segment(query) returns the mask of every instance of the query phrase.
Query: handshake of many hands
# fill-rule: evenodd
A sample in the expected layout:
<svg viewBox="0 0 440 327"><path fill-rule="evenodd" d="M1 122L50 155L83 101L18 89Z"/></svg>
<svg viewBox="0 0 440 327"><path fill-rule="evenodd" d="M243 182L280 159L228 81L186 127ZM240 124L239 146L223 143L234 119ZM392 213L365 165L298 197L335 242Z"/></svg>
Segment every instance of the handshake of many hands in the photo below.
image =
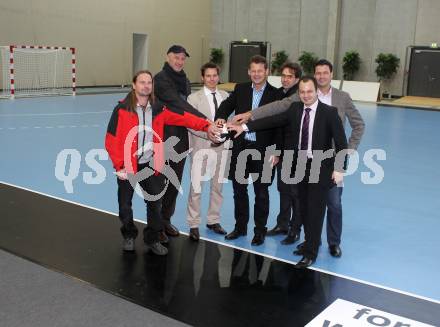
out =
<svg viewBox="0 0 440 327"><path fill-rule="evenodd" d="M207 133L209 139L214 143L221 143L225 141L230 135L235 133L234 138L238 137L244 130L242 125L247 123L251 117L250 111L245 113L236 115L228 122L223 119L218 119L209 126ZM340 172L334 171L332 175L332 179L335 184L342 184L343 178L343 174ZM119 179L123 180L127 179L127 172L123 169L115 173ZM269 160L272 166L272 167L278 164L280 158L276 156L270 156Z"/></svg>
<svg viewBox="0 0 440 327"><path fill-rule="evenodd" d="M218 119L212 123L208 130L208 136L210 140L214 143L221 143L225 141L229 138L236 138L244 132L243 124L247 123L251 116L250 112L245 113L234 116L228 123L223 119ZM279 161L279 157L275 156L270 156L269 160L273 168Z"/></svg>
<svg viewBox="0 0 440 327"><path fill-rule="evenodd" d="M218 119L212 123L208 130L208 138L214 143L223 143L226 139L231 137L234 138L238 137L244 131L242 125L246 123L250 118L250 112L241 114L235 116L228 122L223 119Z"/></svg>

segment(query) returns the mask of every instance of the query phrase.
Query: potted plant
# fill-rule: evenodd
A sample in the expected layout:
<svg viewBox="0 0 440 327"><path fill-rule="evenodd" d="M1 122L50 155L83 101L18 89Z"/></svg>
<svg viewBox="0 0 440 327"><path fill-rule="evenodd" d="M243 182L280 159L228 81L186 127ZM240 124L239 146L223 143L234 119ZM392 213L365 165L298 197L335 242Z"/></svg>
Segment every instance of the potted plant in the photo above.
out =
<svg viewBox="0 0 440 327"><path fill-rule="evenodd" d="M298 59L303 70L306 75L313 75L314 71L314 66L317 61L318 61L318 57L312 52L304 51L303 50L301 55Z"/></svg>
<svg viewBox="0 0 440 327"><path fill-rule="evenodd" d="M380 83L385 85L386 90L386 85L391 79L395 73L396 73L400 63L400 59L392 53L379 53L374 61L378 64L375 71ZM383 93L383 97L389 97L388 91Z"/></svg>
<svg viewBox="0 0 440 327"><path fill-rule="evenodd" d="M211 48L210 53L210 62L217 64L218 66L222 66L224 59L224 54L223 49L219 48Z"/></svg>
<svg viewBox="0 0 440 327"><path fill-rule="evenodd" d="M354 75L359 71L361 62L360 56L358 52L354 50L351 50L346 52L343 58L343 63L342 67L343 71L343 79L346 80L352 80L354 79Z"/></svg>
<svg viewBox="0 0 440 327"><path fill-rule="evenodd" d="M288 54L283 50L276 52L273 55L274 59L272 60L271 69L271 74L274 75L279 75L281 66L286 62L288 58Z"/></svg>

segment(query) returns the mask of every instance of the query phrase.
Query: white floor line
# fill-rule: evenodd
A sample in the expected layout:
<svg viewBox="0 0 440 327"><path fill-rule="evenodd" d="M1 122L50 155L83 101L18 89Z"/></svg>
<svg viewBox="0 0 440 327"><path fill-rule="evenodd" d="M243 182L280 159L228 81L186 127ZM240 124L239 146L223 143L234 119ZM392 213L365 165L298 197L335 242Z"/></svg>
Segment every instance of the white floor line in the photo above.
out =
<svg viewBox="0 0 440 327"><path fill-rule="evenodd" d="M8 130L27 129L32 128L36 129L40 129L45 128L45 129L62 128L67 128L65 127L72 128L80 128L78 127L84 128L95 127L93 128L101 127L101 126L97 124L92 124L94 125L83 125L79 126L75 125L71 125L67 126L63 125L55 126L43 126L45 127L38 126L27 127L29 126L14 127L2 128L0 126L0 130Z"/></svg>
<svg viewBox="0 0 440 327"><path fill-rule="evenodd" d="M404 295L427 301L435 303L440 305L440 301L427 297L396 289L348 276L321 269L312 266L307 269L309 269L324 273L341 278L353 281L367 285L383 289ZM37 191L27 188L6 182L0 180L0 184L2 184L27 191L72 204L89 209L115 216L119 216L113 212L108 211L76 202L68 200L45 193ZM204 237L199 237L203 240L236 249L259 255L278 261L294 265L297 261L292 261L281 258L276 257L249 249L218 241L214 240ZM137 219L133 219L140 223L144 224L147 222ZM181 234L189 236L187 233L180 231Z"/></svg>
<svg viewBox="0 0 440 327"><path fill-rule="evenodd" d="M29 114L0 114L0 117L26 117L45 116L58 116L73 115L77 115L96 114L107 114L113 112L111 111L95 111L91 112L78 112L58 113L49 113Z"/></svg>

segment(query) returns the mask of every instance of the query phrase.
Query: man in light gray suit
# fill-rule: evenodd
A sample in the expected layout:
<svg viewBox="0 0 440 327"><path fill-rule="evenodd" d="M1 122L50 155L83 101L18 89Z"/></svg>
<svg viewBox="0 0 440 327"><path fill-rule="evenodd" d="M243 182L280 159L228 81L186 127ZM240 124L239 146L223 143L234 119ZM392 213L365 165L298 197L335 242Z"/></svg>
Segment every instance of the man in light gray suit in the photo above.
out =
<svg viewBox="0 0 440 327"><path fill-rule="evenodd" d="M207 217L207 227L214 232L225 236L226 232L220 224L220 210L223 199L222 194L222 183L223 175L221 171L222 155L222 150L229 145L225 144L215 144L210 141L206 133L192 130L189 129L189 141L192 151L190 155L191 161L191 183L187 209L187 221L190 228L189 236L191 240L198 241L200 237L199 230L199 226L201 219L200 205L201 199L201 184L207 176L210 180L210 199ZM206 63L201 68L201 78L204 84L203 88L196 92L189 95L188 102L209 119L214 120L215 114L222 101L228 97L228 93L224 91L217 89L220 69L216 64L210 63Z"/></svg>
<svg viewBox="0 0 440 327"><path fill-rule="evenodd" d="M318 85L318 97L320 101L326 104L337 108L338 112L343 124L348 120L352 130L348 145L348 150L356 150L359 144L365 128L365 124L359 112L354 105L348 93L330 86L333 75L333 67L331 63L325 59L321 59L315 65L314 77L316 78ZM343 254L340 246L342 230L342 206L341 199L343 187L335 185L329 192L327 202L327 240L329 247L330 254L335 257L339 257ZM233 120L236 123L246 123L249 119L254 120L278 114L287 110L293 102L300 101L298 95L295 94L282 100L271 103L248 112L234 117ZM293 227L298 228L297 224L301 222L295 221ZM297 247L301 248L302 244Z"/></svg>

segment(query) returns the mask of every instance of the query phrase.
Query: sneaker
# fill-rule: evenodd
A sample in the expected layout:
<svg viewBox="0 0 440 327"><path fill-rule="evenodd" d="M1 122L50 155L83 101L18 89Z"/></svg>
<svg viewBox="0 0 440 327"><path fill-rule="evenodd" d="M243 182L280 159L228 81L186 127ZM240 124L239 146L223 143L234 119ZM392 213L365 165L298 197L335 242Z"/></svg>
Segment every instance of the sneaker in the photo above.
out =
<svg viewBox="0 0 440 327"><path fill-rule="evenodd" d="M126 251L134 251L135 249L135 243L133 238L125 238L127 239L123 239L123 250Z"/></svg>
<svg viewBox="0 0 440 327"><path fill-rule="evenodd" d="M147 252L147 253L151 251L152 252L156 255L163 256L168 254L168 249L159 242L154 242L156 243L149 244L145 244L145 245Z"/></svg>

